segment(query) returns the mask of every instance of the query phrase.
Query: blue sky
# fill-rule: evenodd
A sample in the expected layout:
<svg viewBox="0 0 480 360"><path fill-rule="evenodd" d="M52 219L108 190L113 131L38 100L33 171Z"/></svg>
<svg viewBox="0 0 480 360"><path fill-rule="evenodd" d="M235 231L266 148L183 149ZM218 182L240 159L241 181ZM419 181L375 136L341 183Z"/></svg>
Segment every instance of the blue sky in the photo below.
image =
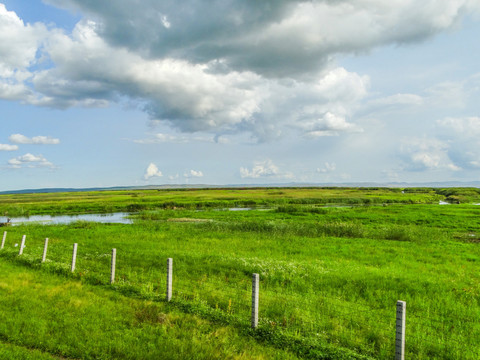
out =
<svg viewBox="0 0 480 360"><path fill-rule="evenodd" d="M246 184L302 182L306 183L472 181L480 180L480 70L479 66L480 0L427 0L422 2L366 0L336 2L324 1L184 1L181 8L173 1L145 0L140 8L134 0L107 2L72 0L25 1L0 0L0 190L52 187L83 187L164 184Z"/></svg>

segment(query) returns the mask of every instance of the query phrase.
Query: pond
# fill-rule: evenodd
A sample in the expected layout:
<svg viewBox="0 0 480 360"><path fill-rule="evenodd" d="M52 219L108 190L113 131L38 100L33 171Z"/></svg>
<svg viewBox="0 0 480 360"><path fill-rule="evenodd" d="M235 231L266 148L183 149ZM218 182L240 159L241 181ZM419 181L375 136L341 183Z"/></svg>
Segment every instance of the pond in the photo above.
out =
<svg viewBox="0 0 480 360"><path fill-rule="evenodd" d="M14 226L16 225L33 223L38 224L68 224L77 221L84 221L102 223L114 223L129 224L133 223L132 219L127 218L131 213L119 212L120 213L98 214L65 215L54 216L46 215L37 215L26 217L14 217L10 218L10 223ZM8 218L4 216L0 216L0 223L6 223Z"/></svg>

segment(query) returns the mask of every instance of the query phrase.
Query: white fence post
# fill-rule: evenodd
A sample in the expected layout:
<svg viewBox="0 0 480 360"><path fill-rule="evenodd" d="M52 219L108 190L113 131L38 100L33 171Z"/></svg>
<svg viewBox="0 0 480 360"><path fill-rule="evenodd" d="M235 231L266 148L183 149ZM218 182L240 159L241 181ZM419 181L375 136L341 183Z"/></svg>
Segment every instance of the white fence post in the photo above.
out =
<svg viewBox="0 0 480 360"><path fill-rule="evenodd" d="M111 267L111 271L110 284L113 284L115 280L115 275L116 257L116 249L114 248L113 247L112 252Z"/></svg>
<svg viewBox="0 0 480 360"><path fill-rule="evenodd" d="M259 301L259 274L253 274L252 279L252 308L251 323L251 327L255 329L258 325L258 321Z"/></svg>
<svg viewBox="0 0 480 360"><path fill-rule="evenodd" d="M4 247L5 242L7 234L7 231L4 231L4 232L1 245L0 249L3 249Z"/></svg>
<svg viewBox="0 0 480 360"><path fill-rule="evenodd" d="M76 259L78 243L74 243L73 248L72 258L71 271L73 273L75 269Z"/></svg>
<svg viewBox="0 0 480 360"><path fill-rule="evenodd" d="M396 330L395 353L395 360L405 360L405 336L406 314L406 302L398 300L396 308Z"/></svg>
<svg viewBox="0 0 480 360"><path fill-rule="evenodd" d="M42 258L42 262L43 264L46 260L46 257L48 245L48 238L45 238L44 248Z"/></svg>
<svg viewBox="0 0 480 360"><path fill-rule="evenodd" d="M167 261L167 282L166 297L166 301L168 302L171 300L172 296L172 288L173 264L173 260L172 258L168 258Z"/></svg>
<svg viewBox="0 0 480 360"><path fill-rule="evenodd" d="M26 235L24 235L23 234L22 239L20 246L19 253L18 255L22 255L23 253L23 248L25 247L25 243Z"/></svg>

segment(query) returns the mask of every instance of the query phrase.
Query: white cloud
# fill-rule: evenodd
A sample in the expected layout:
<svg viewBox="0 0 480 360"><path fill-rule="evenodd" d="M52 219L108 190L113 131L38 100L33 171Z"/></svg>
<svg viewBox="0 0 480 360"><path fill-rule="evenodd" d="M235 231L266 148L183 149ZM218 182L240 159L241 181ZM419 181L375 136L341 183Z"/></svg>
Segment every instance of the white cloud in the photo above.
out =
<svg viewBox="0 0 480 360"><path fill-rule="evenodd" d="M0 76L0 99L16 101L17 100L23 100L31 98L32 91L23 83L19 83L10 79L2 79Z"/></svg>
<svg viewBox="0 0 480 360"><path fill-rule="evenodd" d="M184 174L184 177L188 178L195 177L202 177L204 176L202 172L203 171L197 171L192 169L188 172Z"/></svg>
<svg viewBox="0 0 480 360"><path fill-rule="evenodd" d="M5 5L0 3L0 78L15 78L16 73L24 71L35 62L37 55L37 51L42 41L48 33L46 26L40 23L30 24L25 25L21 19L13 12L6 9Z"/></svg>
<svg viewBox="0 0 480 360"><path fill-rule="evenodd" d="M41 144L43 145L48 144L52 145L61 143L60 142L60 140L56 138L53 138L49 136L37 136L30 138L27 137L21 134L13 134L9 137L9 141L16 144Z"/></svg>
<svg viewBox="0 0 480 360"><path fill-rule="evenodd" d="M0 151L13 151L18 150L18 146L16 145L4 144L0 144Z"/></svg>
<svg viewBox="0 0 480 360"><path fill-rule="evenodd" d="M144 179L147 180L148 180L153 177L162 177L163 175L162 173L154 163L150 163L148 166L144 175Z"/></svg>
<svg viewBox="0 0 480 360"><path fill-rule="evenodd" d="M476 138L480 137L480 117L472 117L454 118L450 117L437 121L438 124L443 127L463 136L472 137Z"/></svg>
<svg viewBox="0 0 480 360"><path fill-rule="evenodd" d="M337 136L345 132L363 132L363 129L356 125L351 123L348 123L344 117L328 112L322 117L314 120L306 121L299 126L305 129L305 136L311 138L315 138L325 136Z"/></svg>
<svg viewBox="0 0 480 360"><path fill-rule="evenodd" d="M6 9L5 5L0 3L0 99L31 102L35 98L34 93L26 82L31 79L32 75L30 67L36 64L41 56L41 47L42 43L49 33L45 25L40 23L30 24L26 24L18 17L16 13Z"/></svg>
<svg viewBox="0 0 480 360"><path fill-rule="evenodd" d="M169 29L171 27L171 23L168 20L167 16L163 15L161 17L161 22L163 26L167 29Z"/></svg>
<svg viewBox="0 0 480 360"><path fill-rule="evenodd" d="M256 162L251 170L247 168L241 167L240 170L240 174L242 178L250 178L269 177L278 175L279 171L278 167L270 160L266 160L262 162Z"/></svg>
<svg viewBox="0 0 480 360"><path fill-rule="evenodd" d="M442 138L447 139L450 145L449 150L449 156L458 164L463 168L468 169L476 169L480 168L480 117L473 116L469 117L454 118L450 117L437 121Z"/></svg>
<svg viewBox="0 0 480 360"><path fill-rule="evenodd" d="M240 174L241 178L279 178L290 179L295 178L293 174L289 172L283 172L269 159L263 161L259 161L255 162L251 170L247 168L241 167L240 170Z"/></svg>
<svg viewBox="0 0 480 360"><path fill-rule="evenodd" d="M330 173L335 171L336 169L336 164L332 162L333 163L325 162L324 167L322 168L317 168L317 172L322 173Z"/></svg>
<svg viewBox="0 0 480 360"><path fill-rule="evenodd" d="M32 168L45 167L54 168L54 165L50 162L42 155L34 155L30 153L14 158L10 159L8 163L11 168L16 168L27 167Z"/></svg>
<svg viewBox="0 0 480 360"><path fill-rule="evenodd" d="M436 139L418 138L404 139L401 149L406 164L404 168L405 170L414 171L421 171L441 169L445 169L453 171L457 171L461 169L460 167L453 163L448 154L449 144Z"/></svg>

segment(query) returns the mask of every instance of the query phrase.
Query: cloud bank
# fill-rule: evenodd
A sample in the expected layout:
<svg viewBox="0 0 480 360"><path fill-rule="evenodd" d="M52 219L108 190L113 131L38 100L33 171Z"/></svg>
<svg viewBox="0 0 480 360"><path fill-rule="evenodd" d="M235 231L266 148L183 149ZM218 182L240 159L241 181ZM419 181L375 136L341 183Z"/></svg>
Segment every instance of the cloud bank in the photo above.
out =
<svg viewBox="0 0 480 360"><path fill-rule="evenodd" d="M48 0L50 4L82 13L83 17L71 33L39 23L26 25L18 16L0 4L0 98L56 108L68 108L73 106L98 107L130 101L149 114L150 118L184 132L206 131L216 134L248 132L259 141L268 141L293 130L310 139L363 131L353 120L352 114L368 92L369 78L335 65L336 56L367 52L379 46L419 42L456 26L466 14L480 10L479 2L471 0L427 0L422 2L367 0L351 1L251 0L211 1L185 0L180 7L174 0L145 0L140 7L137 1L123 0L100 2L77 0ZM384 99L384 105L403 102L420 103L420 98L408 94Z"/></svg>

